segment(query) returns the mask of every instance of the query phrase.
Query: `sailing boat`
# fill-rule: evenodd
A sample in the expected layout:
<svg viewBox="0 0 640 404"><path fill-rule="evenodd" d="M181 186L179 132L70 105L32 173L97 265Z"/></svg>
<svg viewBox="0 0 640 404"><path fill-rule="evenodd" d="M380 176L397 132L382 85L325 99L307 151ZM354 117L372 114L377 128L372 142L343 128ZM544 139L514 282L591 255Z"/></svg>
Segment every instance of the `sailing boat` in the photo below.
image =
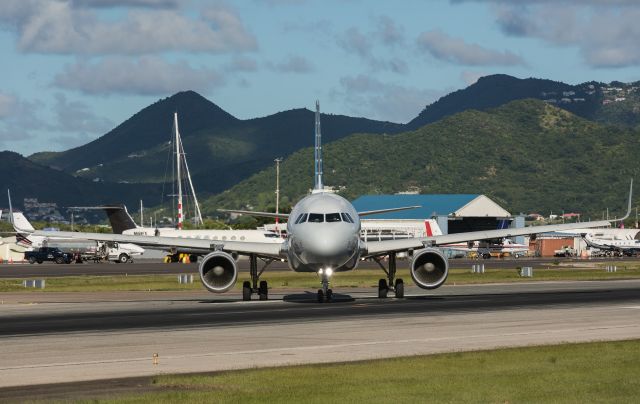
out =
<svg viewBox="0 0 640 404"><path fill-rule="evenodd" d="M177 187L177 213L176 228L182 231L184 218L183 211L183 182L193 199L194 211L194 216L193 220L195 225L202 225L203 221L199 205L193 185L186 158L179 130L178 119L178 115L175 111L174 116L173 129L174 135L173 140L173 144L175 156L175 180Z"/></svg>

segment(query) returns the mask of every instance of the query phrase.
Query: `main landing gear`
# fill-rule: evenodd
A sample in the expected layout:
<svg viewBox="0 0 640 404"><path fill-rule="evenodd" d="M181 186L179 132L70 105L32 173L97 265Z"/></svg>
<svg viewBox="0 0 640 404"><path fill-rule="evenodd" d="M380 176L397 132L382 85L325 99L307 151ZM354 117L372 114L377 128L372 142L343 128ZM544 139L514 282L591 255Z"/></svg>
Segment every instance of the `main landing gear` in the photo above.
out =
<svg viewBox="0 0 640 404"><path fill-rule="evenodd" d="M317 296L318 303L329 302L333 299L333 291L329 287L329 280L332 274L332 268L328 268L324 269L319 269L318 274L321 278L322 289L318 289Z"/></svg>
<svg viewBox="0 0 640 404"><path fill-rule="evenodd" d="M257 263L258 257L254 254L249 255L250 265L250 273L251 281L244 281L242 291L243 301L250 301L254 293L259 295L259 300L268 300L268 285L267 281L260 281L259 279L264 271L273 261L273 259L263 260L265 264L259 272Z"/></svg>
<svg viewBox="0 0 640 404"><path fill-rule="evenodd" d="M404 282L401 278L396 279L396 252L390 252L389 257L388 268L385 268L380 259L380 257L373 257L373 258L387 275L387 279L380 279L378 285L378 298L386 298L390 290L394 291L396 298L404 298Z"/></svg>

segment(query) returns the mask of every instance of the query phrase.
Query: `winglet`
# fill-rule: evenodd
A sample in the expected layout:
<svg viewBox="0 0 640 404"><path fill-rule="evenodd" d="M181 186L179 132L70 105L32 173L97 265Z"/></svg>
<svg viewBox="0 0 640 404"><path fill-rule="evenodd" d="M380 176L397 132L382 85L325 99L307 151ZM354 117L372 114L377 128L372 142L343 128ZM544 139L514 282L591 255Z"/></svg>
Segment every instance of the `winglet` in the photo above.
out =
<svg viewBox="0 0 640 404"><path fill-rule="evenodd" d="M611 222L620 222L625 220L630 216L632 208L632 204L633 186L633 177L630 182L629 197L628 202L628 206L626 214L621 218L612 220L609 221Z"/></svg>

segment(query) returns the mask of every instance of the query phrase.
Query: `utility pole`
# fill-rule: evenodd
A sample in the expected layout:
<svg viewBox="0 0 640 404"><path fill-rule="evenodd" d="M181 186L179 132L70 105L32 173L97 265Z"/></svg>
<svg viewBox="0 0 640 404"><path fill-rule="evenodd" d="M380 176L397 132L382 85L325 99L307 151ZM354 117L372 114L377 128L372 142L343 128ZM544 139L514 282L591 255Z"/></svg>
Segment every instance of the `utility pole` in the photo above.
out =
<svg viewBox="0 0 640 404"><path fill-rule="evenodd" d="M276 189L275 194L276 192L276 215L279 214L279 197L280 193L279 182L280 164L282 160L282 156L274 160L276 163ZM277 216L275 220L276 222L276 230L278 230L278 227L279 219Z"/></svg>

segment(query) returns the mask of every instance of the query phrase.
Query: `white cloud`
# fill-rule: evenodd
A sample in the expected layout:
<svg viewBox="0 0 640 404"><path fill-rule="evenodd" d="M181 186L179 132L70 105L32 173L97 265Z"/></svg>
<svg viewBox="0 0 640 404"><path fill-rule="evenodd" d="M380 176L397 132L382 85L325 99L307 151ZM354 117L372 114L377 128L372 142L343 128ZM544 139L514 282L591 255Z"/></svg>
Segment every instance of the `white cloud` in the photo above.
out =
<svg viewBox="0 0 640 404"><path fill-rule="evenodd" d="M294 55L292 56L288 56L284 61L274 64L271 63L267 65L274 70L279 72L286 73L308 73L314 71L313 66L306 58L299 56Z"/></svg>
<svg viewBox="0 0 640 404"><path fill-rule="evenodd" d="M95 115L86 104L78 101L68 100L66 96L60 93L55 94L53 103L47 106L43 100L31 101L23 99L13 94L0 93L0 147L5 147L21 151L27 155L45 148L60 150L80 145L92 140L110 130L114 125L110 120ZM46 114L47 118L43 118Z"/></svg>
<svg viewBox="0 0 640 404"><path fill-rule="evenodd" d="M640 44L637 40L640 35L640 4L636 2L590 2L591 6L572 4L573 2L565 1L560 4L523 4L516 6L505 4L498 4L493 7L497 22L504 33L513 36L537 38L555 46L577 47L587 64L595 67L623 67L640 65ZM616 4L619 7L604 7Z"/></svg>
<svg viewBox="0 0 640 404"><path fill-rule="evenodd" d="M66 66L63 72L57 75L54 80L54 84L59 87L82 92L86 94L122 94L145 95L165 95L184 90L192 90L202 92L206 92L223 83L223 78L217 70L209 68L195 68L184 62L169 63L158 57L152 56L144 56L133 60L125 57L111 56L94 63L88 62L79 62L75 64Z"/></svg>
<svg viewBox="0 0 640 404"><path fill-rule="evenodd" d="M332 98L343 100L352 113L370 118L398 122L407 122L417 116L424 106L432 102L443 94L439 91L419 89L414 86L404 86L397 84L384 83L374 78L362 74L357 76L345 76L340 79L340 88L332 91Z"/></svg>
<svg viewBox="0 0 640 404"><path fill-rule="evenodd" d="M226 67L225 69L230 72L253 72L258 70L258 65L255 59L242 56L235 56L231 61Z"/></svg>
<svg viewBox="0 0 640 404"><path fill-rule="evenodd" d="M355 27L350 27L337 37L337 42L339 46L349 54L357 56L365 62L370 69L374 71L385 70L400 74L406 74L409 70L408 65L404 60L399 57L392 54L392 48L396 48L402 46L404 39L402 28L397 26L394 21L387 17L381 17L376 21L377 26L375 31L364 33ZM374 51L379 44L386 48L384 51L385 57L378 57Z"/></svg>
<svg viewBox="0 0 640 404"><path fill-rule="evenodd" d="M523 65L525 64L524 60L520 57L509 51L498 51L486 48L474 43L467 43L463 39L452 37L439 30L432 30L420 34L417 40L418 47L427 52L437 59L456 64L474 66L500 66Z"/></svg>
<svg viewBox="0 0 640 404"><path fill-rule="evenodd" d="M230 9L221 5L211 6L203 10L195 18L179 9L159 5L170 5L175 2L128 1L88 2L97 6L101 3L110 5L135 3L149 6L129 9L119 19L105 19L92 8L79 6L75 3L57 0L8 0L0 10L0 21L18 32L18 49L25 52L68 54L140 54L166 51L219 52L257 50L257 42L254 36L246 30L240 18Z"/></svg>
<svg viewBox="0 0 640 404"><path fill-rule="evenodd" d="M114 127L113 122L108 119L100 117L94 114L85 103L78 101L69 101L65 95L61 93L57 93L54 95L56 102L53 107L57 122L56 126L56 130L64 132L79 132L85 135L92 134L100 134L105 133Z"/></svg>

